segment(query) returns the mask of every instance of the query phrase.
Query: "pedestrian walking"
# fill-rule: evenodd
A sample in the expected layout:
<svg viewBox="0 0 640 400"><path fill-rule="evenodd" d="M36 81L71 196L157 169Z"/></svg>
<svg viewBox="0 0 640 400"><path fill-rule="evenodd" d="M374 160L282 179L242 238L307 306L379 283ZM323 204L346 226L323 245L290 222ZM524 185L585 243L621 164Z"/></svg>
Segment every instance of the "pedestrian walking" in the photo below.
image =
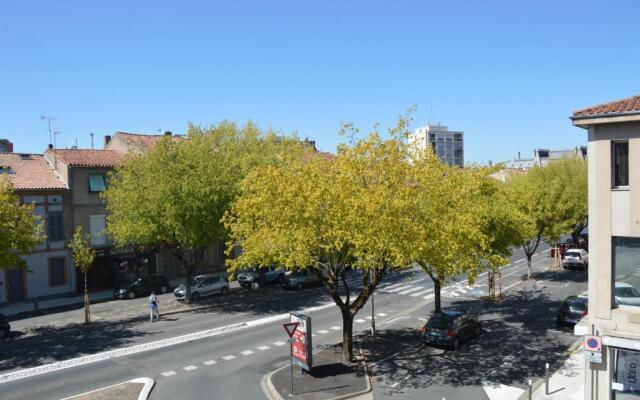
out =
<svg viewBox="0 0 640 400"><path fill-rule="evenodd" d="M148 300L150 312L150 322L153 322L159 320L159 311L158 304L159 306L159 301L155 295L155 291L152 291L150 296Z"/></svg>

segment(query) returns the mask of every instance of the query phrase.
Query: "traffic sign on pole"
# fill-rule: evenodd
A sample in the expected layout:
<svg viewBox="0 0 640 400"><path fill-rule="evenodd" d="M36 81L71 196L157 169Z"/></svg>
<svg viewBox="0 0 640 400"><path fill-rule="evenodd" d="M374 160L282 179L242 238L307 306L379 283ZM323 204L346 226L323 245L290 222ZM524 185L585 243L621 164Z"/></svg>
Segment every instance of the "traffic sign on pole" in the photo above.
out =
<svg viewBox="0 0 640 400"><path fill-rule="evenodd" d="M298 322L294 322L290 323L286 323L282 325L290 338L293 337L294 333L296 330L299 324Z"/></svg>

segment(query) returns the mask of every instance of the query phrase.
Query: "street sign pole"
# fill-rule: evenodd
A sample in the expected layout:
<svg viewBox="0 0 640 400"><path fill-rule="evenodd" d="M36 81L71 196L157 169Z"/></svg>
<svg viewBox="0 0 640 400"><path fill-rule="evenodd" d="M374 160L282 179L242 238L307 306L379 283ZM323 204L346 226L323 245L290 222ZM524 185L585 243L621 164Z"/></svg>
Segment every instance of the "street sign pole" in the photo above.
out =
<svg viewBox="0 0 640 400"><path fill-rule="evenodd" d="M288 341L290 344L290 365L291 387L291 391L288 397L292 397L294 394L293 359L293 346L295 339L293 336L299 324L297 321L293 323L288 323L282 324L289 337Z"/></svg>
<svg viewBox="0 0 640 400"><path fill-rule="evenodd" d="M375 315L374 296L374 292L372 289L371 296L371 336L375 336L376 332L375 321ZM373 276L371 272L369 273L370 281L370 286L373 287L372 282L373 284Z"/></svg>
<svg viewBox="0 0 640 400"><path fill-rule="evenodd" d="M290 344L290 367L291 387L291 392L289 396L292 397L294 394L294 386L293 367L293 341L291 341Z"/></svg>

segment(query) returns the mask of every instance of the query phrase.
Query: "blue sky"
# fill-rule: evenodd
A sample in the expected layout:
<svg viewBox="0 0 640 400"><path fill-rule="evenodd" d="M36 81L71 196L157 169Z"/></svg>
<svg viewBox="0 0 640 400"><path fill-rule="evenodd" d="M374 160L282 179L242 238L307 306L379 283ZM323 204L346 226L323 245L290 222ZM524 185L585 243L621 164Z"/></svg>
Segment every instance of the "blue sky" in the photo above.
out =
<svg viewBox="0 0 640 400"><path fill-rule="evenodd" d="M585 131L572 127L568 118L574 109L639 94L640 67L639 30L640 1L317 1L103 1L32 1L0 2L0 135L13 141L18 152L43 152L48 142L47 124L40 120L41 113L58 117L53 128L64 131L57 136L58 147L90 146L90 131L96 134L96 146L102 145L102 136L117 131L155 133L160 129L183 133L188 122L206 125L225 119L241 121L251 119L263 127L271 127L316 140L321 150L332 151L341 139L337 134L340 121L350 121L366 132L376 121L386 128L411 105L417 104L413 127L439 121L452 129L465 131L466 161L482 162L512 159L518 151L528 155L536 147L566 148L586 143Z"/></svg>

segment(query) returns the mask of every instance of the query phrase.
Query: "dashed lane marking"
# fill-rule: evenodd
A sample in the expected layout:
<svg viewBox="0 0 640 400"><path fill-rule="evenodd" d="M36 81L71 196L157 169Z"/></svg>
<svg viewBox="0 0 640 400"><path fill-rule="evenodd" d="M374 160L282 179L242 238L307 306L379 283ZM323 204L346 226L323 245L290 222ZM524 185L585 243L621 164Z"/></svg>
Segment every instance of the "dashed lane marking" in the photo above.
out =
<svg viewBox="0 0 640 400"><path fill-rule="evenodd" d="M209 366L213 365L217 363L217 361L213 360L207 360L209 361L204 361L203 364Z"/></svg>
<svg viewBox="0 0 640 400"><path fill-rule="evenodd" d="M320 329L322 330L318 330L317 333L322 334L330 333L329 332L328 330Z"/></svg>
<svg viewBox="0 0 640 400"><path fill-rule="evenodd" d="M178 374L175 371L171 370L169 371L163 372L160 374L166 377L168 377Z"/></svg>
<svg viewBox="0 0 640 400"><path fill-rule="evenodd" d="M225 355L227 356L223 356L222 359L226 361L232 360L236 358L235 356L231 355Z"/></svg>
<svg viewBox="0 0 640 400"><path fill-rule="evenodd" d="M197 369L198 367L194 365L188 365L190 366L186 366L182 368L183 370L187 371L191 371Z"/></svg>
<svg viewBox="0 0 640 400"><path fill-rule="evenodd" d="M370 320L373 318L370 316L365 317L366 319Z"/></svg>
<svg viewBox="0 0 640 400"><path fill-rule="evenodd" d="M265 345L261 345L256 348L262 351L264 351L270 349L270 346Z"/></svg>
<svg viewBox="0 0 640 400"><path fill-rule="evenodd" d="M423 297L424 300L428 300L434 298L435 296L435 294L431 294Z"/></svg>
<svg viewBox="0 0 640 400"><path fill-rule="evenodd" d="M356 319L355 322L358 323L363 323L366 321L363 319Z"/></svg>
<svg viewBox="0 0 640 400"><path fill-rule="evenodd" d="M383 313L377 313L379 314L375 314L380 317L384 317L388 315L389 314Z"/></svg>
<svg viewBox="0 0 640 400"><path fill-rule="evenodd" d="M276 346L282 346L286 343L285 342L279 341L272 343Z"/></svg>
<svg viewBox="0 0 640 400"><path fill-rule="evenodd" d="M244 350L246 351L242 351L241 354L246 356L250 355L254 353L252 350Z"/></svg>
<svg viewBox="0 0 640 400"><path fill-rule="evenodd" d="M341 327L337 326L333 326L329 328L332 330L336 330L334 331L341 330Z"/></svg>

